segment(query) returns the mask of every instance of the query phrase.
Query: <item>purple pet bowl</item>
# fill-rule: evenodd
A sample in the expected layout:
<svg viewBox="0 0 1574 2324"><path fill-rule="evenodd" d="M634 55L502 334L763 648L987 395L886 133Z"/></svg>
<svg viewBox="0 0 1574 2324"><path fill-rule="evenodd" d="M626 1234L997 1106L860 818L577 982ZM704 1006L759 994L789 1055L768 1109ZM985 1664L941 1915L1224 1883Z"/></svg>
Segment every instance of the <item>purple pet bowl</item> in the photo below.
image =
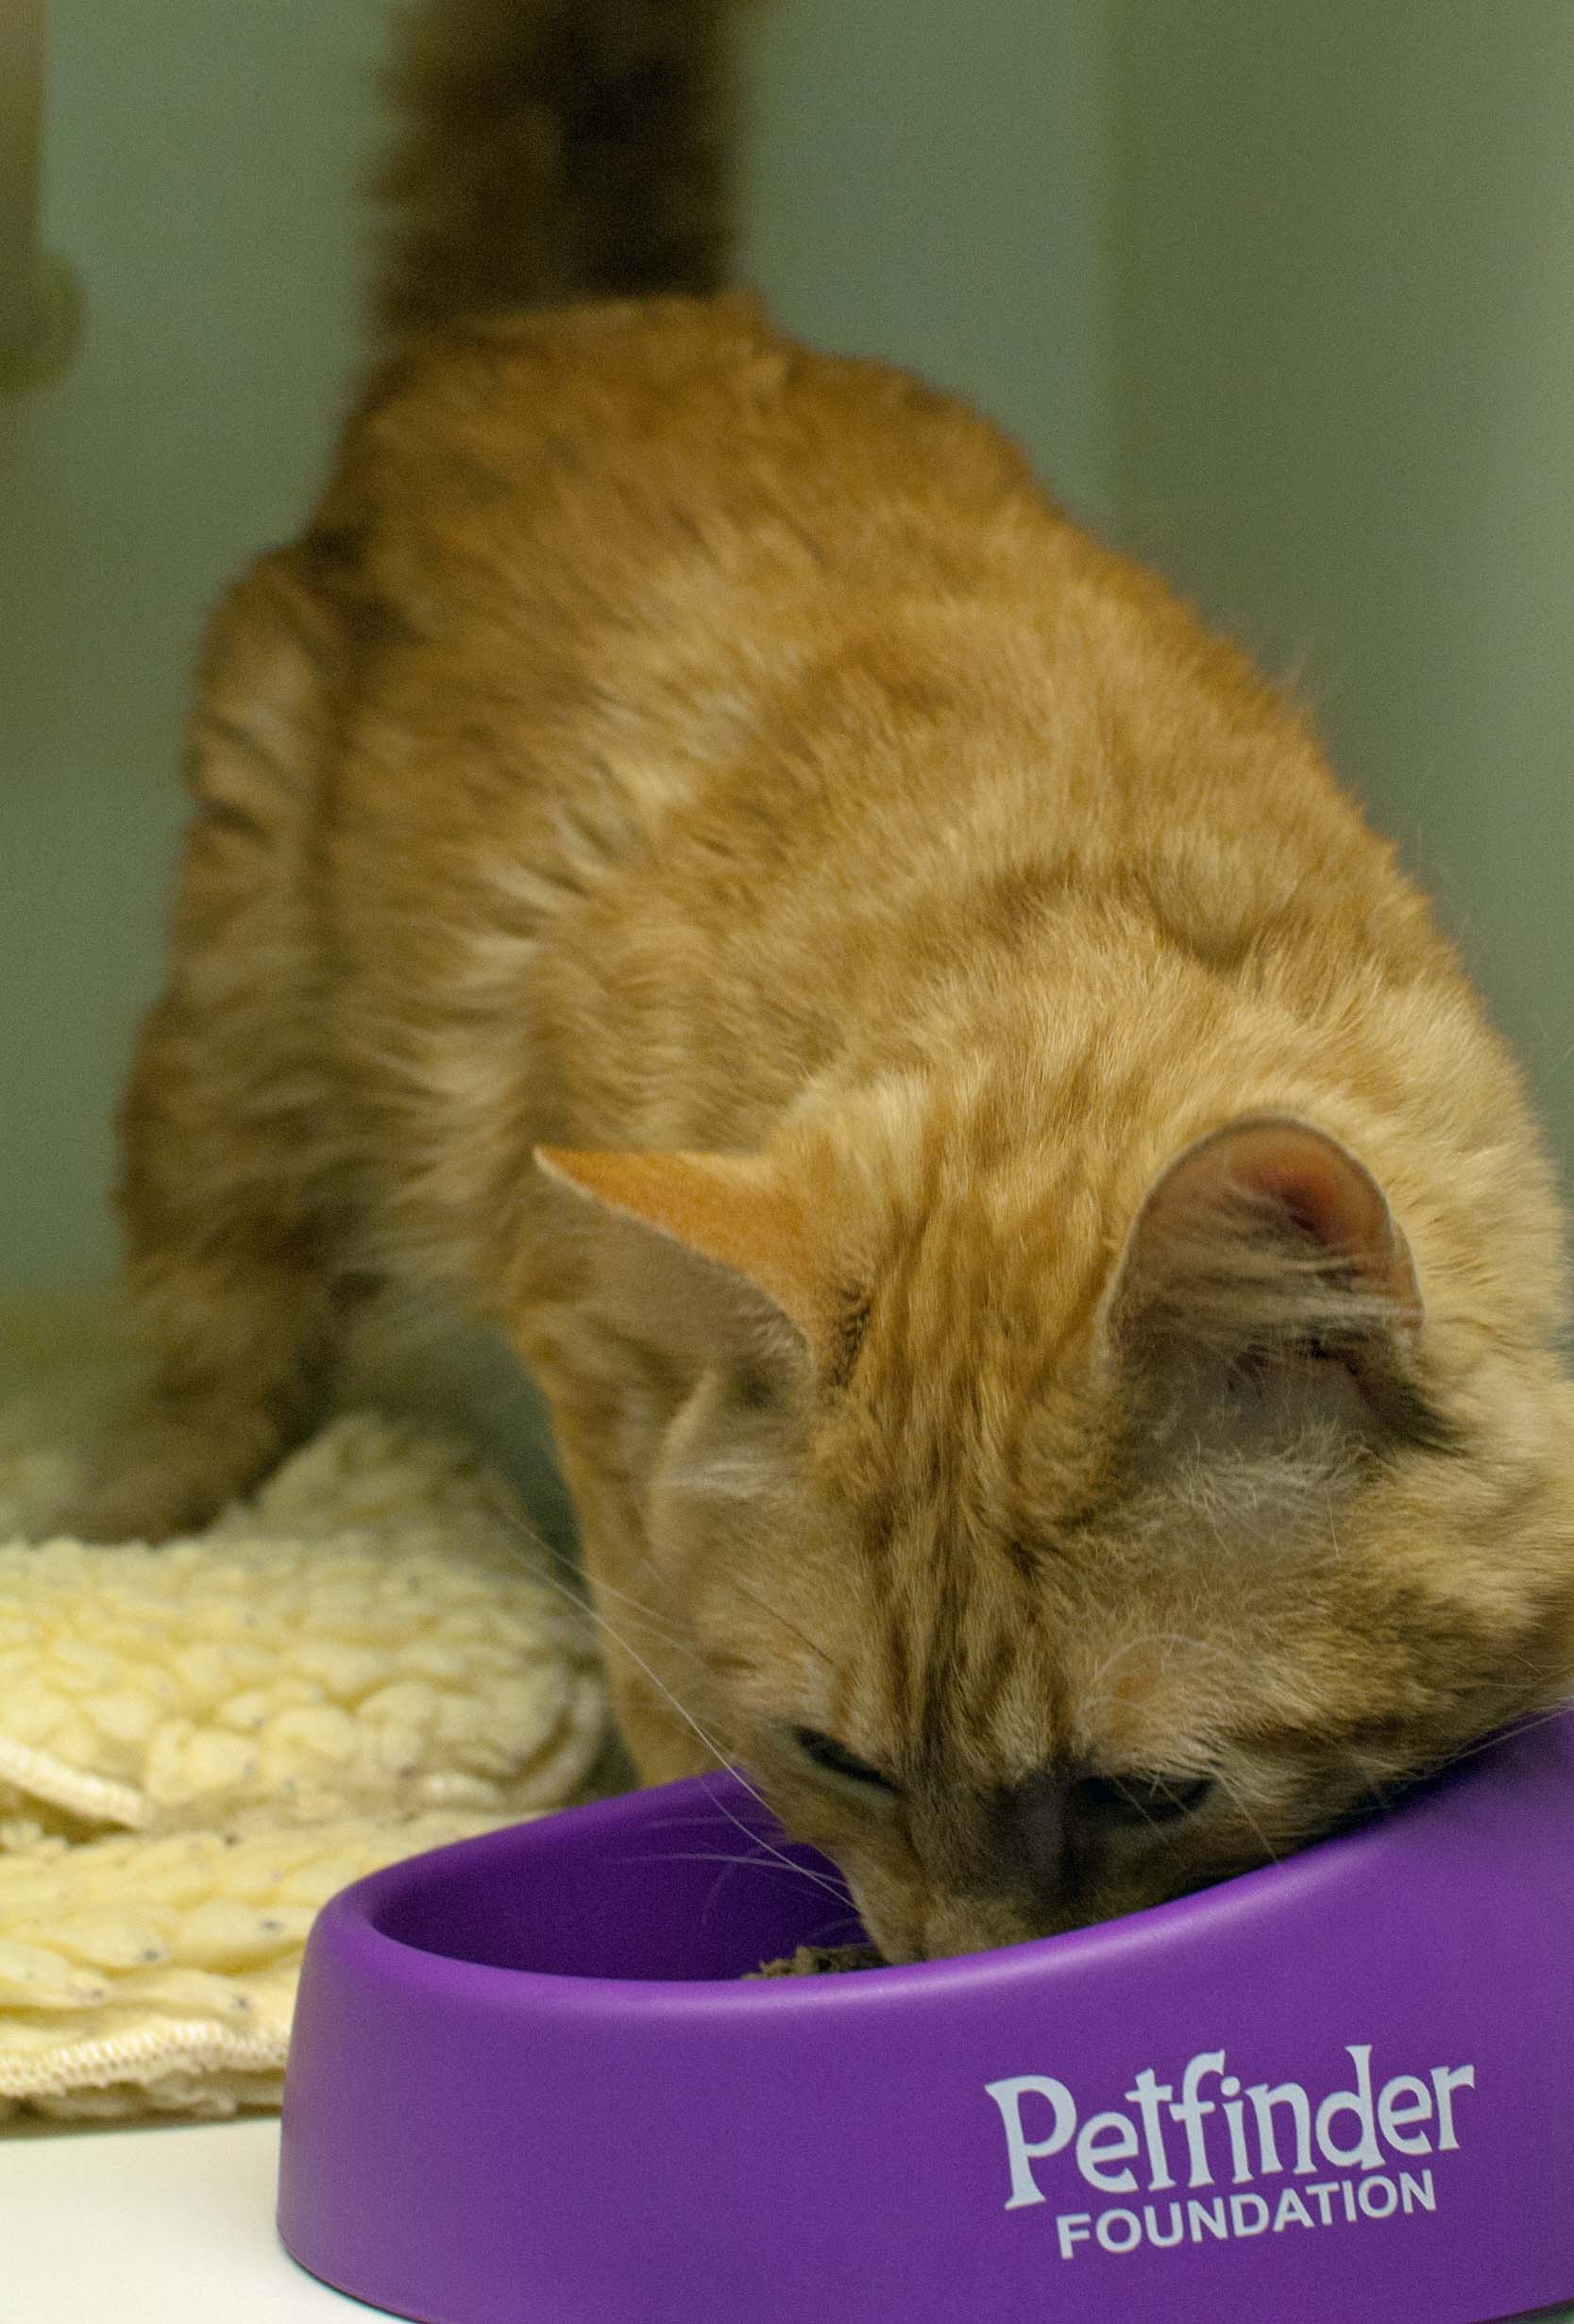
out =
<svg viewBox="0 0 1574 2324"><path fill-rule="evenodd" d="M991 1954L840 1977L736 1983L764 1958L856 1934L820 1859L788 1846L731 1780L707 1777L567 1812L398 1864L342 1893L319 1916L308 1947L285 2093L279 2223L288 2250L329 2283L421 2324L1476 2324L1574 2297L1574 1716L1503 1741L1382 1821L1210 1891L1107 1925Z"/></svg>

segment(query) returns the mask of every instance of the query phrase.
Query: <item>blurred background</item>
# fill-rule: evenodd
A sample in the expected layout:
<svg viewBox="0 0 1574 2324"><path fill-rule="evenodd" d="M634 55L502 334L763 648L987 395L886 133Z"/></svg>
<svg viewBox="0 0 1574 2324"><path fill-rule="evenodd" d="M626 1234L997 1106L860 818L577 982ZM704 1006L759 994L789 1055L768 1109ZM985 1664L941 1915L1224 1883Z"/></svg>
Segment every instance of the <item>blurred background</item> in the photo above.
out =
<svg viewBox="0 0 1574 2324"><path fill-rule="evenodd" d="M829 346L896 357L967 393L1024 439L1072 509L1163 569L1312 703L1338 765L1430 885L1530 1071L1566 1170L1574 1151L1574 4L1558 0L781 0L752 27L750 203L743 265L789 326ZM110 1114L135 1019L156 988L165 884L181 811L177 773L186 678L204 607L243 559L295 529L319 479L355 363L362 215L355 180L377 133L371 83L386 0L52 0L44 229L82 279L87 333L71 370L0 410L0 1288L90 1288L112 1270Z"/></svg>

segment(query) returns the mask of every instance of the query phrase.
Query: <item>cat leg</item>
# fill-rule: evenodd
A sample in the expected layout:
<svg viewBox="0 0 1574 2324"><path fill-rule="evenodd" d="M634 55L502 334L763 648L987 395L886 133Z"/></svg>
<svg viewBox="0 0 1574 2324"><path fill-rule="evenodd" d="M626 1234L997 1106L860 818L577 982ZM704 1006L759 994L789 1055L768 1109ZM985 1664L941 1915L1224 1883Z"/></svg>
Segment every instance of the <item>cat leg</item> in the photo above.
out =
<svg viewBox="0 0 1574 2324"><path fill-rule="evenodd" d="M221 1188L202 1172L215 1158L202 1155L185 1185L183 1205L161 1202L156 1222L144 1212L132 1228L128 1283L139 1339L152 1364L148 1386L108 1440L88 1489L59 1520L61 1528L95 1541L158 1541L202 1527L225 1504L253 1487L311 1425L333 1341L333 1302L308 1249L292 1251L282 1222L244 1216L242 1191L232 1182ZM159 1174L156 1165L140 1174L144 1191Z"/></svg>
<svg viewBox="0 0 1574 2324"><path fill-rule="evenodd" d="M121 1120L123 1161L118 1200L127 1244L129 1300L151 1371L145 1394L110 1441L91 1489L61 1522L98 1540L158 1539L204 1524L226 1501L251 1487L307 1427L336 1335L339 1300L330 1272L335 1103L322 1041L320 983L306 905L308 802L323 749L332 626L295 551L264 561L238 585L214 622L195 725L190 777L196 803L178 877L170 984L144 1025Z"/></svg>

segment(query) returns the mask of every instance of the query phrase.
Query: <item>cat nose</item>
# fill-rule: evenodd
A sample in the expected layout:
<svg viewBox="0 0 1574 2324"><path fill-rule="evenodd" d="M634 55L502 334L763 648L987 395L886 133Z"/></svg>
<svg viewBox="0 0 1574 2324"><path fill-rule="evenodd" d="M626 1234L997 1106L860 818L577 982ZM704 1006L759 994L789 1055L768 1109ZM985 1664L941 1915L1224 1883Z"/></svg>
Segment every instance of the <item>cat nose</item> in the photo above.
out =
<svg viewBox="0 0 1574 2324"><path fill-rule="evenodd" d="M1075 1831L1070 1804L1072 1779L1060 1771L1046 1769L1005 1789L997 1796L994 1823L999 1866L1013 1885L1037 1897L1060 1895L1070 1886L1075 1871Z"/></svg>

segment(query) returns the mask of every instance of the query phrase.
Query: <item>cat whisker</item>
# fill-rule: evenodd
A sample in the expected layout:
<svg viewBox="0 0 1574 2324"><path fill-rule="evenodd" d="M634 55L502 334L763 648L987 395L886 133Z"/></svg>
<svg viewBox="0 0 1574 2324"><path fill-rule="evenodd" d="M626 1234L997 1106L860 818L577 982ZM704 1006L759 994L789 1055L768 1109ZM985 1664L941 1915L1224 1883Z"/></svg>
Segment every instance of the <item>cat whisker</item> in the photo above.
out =
<svg viewBox="0 0 1574 2324"><path fill-rule="evenodd" d="M813 1946L823 1945L827 1939L834 1937L838 1931L853 1929L862 1931L862 1924L855 1912L850 1912L836 1920L821 1924L806 1934L804 1943Z"/></svg>
<svg viewBox="0 0 1574 2324"><path fill-rule="evenodd" d="M700 1849L659 1851L623 1861L651 1863L665 1862L696 1862L776 1872L786 1871L840 1901L845 1902L844 1893L823 1876L773 1850L761 1854L724 1854Z"/></svg>
<svg viewBox="0 0 1574 2324"><path fill-rule="evenodd" d="M835 1881L811 1867L801 1864L776 1848L766 1834L753 1831L719 1801L708 1814L661 1818L649 1827L652 1831L692 1829L726 1821L755 1842L766 1853L722 1860L706 1849L666 1852L670 1861L713 1861L753 1864L787 1870L820 1887L845 1903L847 1892Z"/></svg>
<svg viewBox="0 0 1574 2324"><path fill-rule="evenodd" d="M772 1620L778 1622L795 1638L829 1667L834 1667L834 1658L777 1608L773 1606L735 1573L730 1577L732 1586L737 1589Z"/></svg>
<svg viewBox="0 0 1574 2324"><path fill-rule="evenodd" d="M587 1608L612 1640L652 1683L719 1763L769 1816L771 1812L764 1797L650 1664L606 1617ZM751 1842L765 1847L768 1853L794 1871L801 1870L762 1834L751 1830L722 1801L716 1804ZM549 1575L543 1577L568 1601L583 1608L584 1602L559 1578Z"/></svg>
<svg viewBox="0 0 1574 2324"><path fill-rule="evenodd" d="M1447 1756L1434 1771L1439 1774L1446 1773L1495 1748L1502 1743L1534 1732L1544 1726L1568 1715L1574 1709L1574 1701L1568 1701L1524 1714Z"/></svg>
<svg viewBox="0 0 1574 2324"><path fill-rule="evenodd" d="M1380 1777L1370 1764L1348 1744L1341 1745L1344 1757L1359 1777L1366 1798L1379 1810L1386 1810L1391 1803L1393 1794L1402 1783L1403 1777Z"/></svg>
<svg viewBox="0 0 1574 2324"><path fill-rule="evenodd" d="M626 1606L639 1616L643 1626L665 1642L685 1647L688 1642L665 1618L634 1594L599 1578L593 1585L586 1579L579 1590L556 1575L550 1577L572 1603L581 1608L593 1620L598 1618L597 1597L609 1597ZM526 1533L521 1541L520 1555L529 1558L526 1542L533 1548L536 1545L533 1536ZM529 1557L533 1572L537 1560Z"/></svg>
<svg viewBox="0 0 1574 2324"><path fill-rule="evenodd" d="M590 1622L615 1646L631 1657L643 1671L647 1667L624 1633L590 1597L555 1576L544 1575L543 1579ZM691 1654L692 1648L675 1633L658 1631L648 1621L645 1625L665 1644Z"/></svg>
<svg viewBox="0 0 1574 2324"><path fill-rule="evenodd" d="M630 1592L617 1588L599 1577L594 1583L587 1585L586 1595L587 1603L597 1597L608 1597L630 1608L639 1616L644 1626L666 1642L691 1649L687 1639L663 1617Z"/></svg>
<svg viewBox="0 0 1574 2324"><path fill-rule="evenodd" d="M1238 1791L1220 1771L1215 1771L1214 1778L1223 1794L1246 1824L1261 1846L1266 1861L1278 1863L1281 1859L1282 1851L1275 1845Z"/></svg>

